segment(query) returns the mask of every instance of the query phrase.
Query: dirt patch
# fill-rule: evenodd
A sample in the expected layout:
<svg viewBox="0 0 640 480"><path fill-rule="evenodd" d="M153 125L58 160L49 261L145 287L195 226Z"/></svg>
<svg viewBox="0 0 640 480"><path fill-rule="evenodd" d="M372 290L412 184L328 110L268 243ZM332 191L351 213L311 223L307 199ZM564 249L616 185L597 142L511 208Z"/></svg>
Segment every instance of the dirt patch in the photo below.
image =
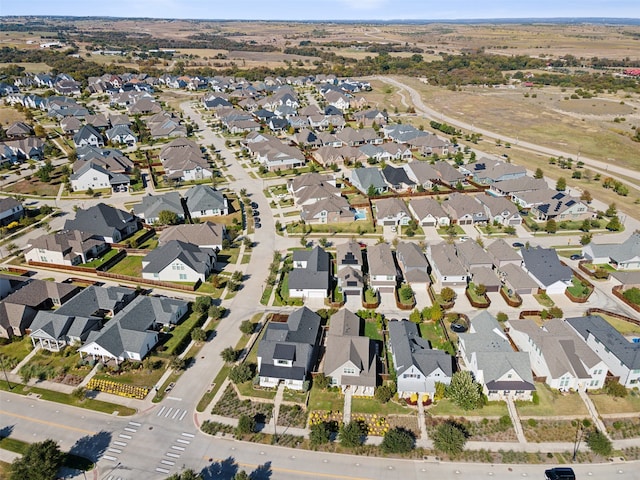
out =
<svg viewBox="0 0 640 480"><path fill-rule="evenodd" d="M12 107L2 106L0 109L0 124L4 126L8 126L18 121L25 121L26 119L23 113L18 111Z"/></svg>
<svg viewBox="0 0 640 480"><path fill-rule="evenodd" d="M626 115L634 113L634 108L629 105L611 100L591 98L593 99L575 99L563 100L557 103L557 108L567 112L588 115L606 116L619 115Z"/></svg>

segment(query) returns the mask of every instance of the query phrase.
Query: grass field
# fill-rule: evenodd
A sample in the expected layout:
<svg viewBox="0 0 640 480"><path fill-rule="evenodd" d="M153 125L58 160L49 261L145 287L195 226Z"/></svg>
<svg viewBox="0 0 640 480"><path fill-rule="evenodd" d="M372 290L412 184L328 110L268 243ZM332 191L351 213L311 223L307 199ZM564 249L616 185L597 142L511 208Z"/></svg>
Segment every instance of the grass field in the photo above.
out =
<svg viewBox="0 0 640 480"><path fill-rule="evenodd" d="M373 398L352 398L352 406L351 411L354 413L363 413L383 415L392 415L396 414L403 415L414 413L417 411L416 410L406 406L401 405L392 401L383 404Z"/></svg>
<svg viewBox="0 0 640 480"><path fill-rule="evenodd" d="M557 391L553 391L544 384L536 383L536 389L540 403L536 405L532 402L516 402L518 413L522 416L533 416L538 417L547 416L578 415L576 416L588 415L587 409L579 395L576 393L562 394Z"/></svg>
<svg viewBox="0 0 640 480"><path fill-rule="evenodd" d="M5 127L10 125L18 121L25 121L26 118L24 114L9 106L3 104L0 108L0 125Z"/></svg>
<svg viewBox="0 0 640 480"><path fill-rule="evenodd" d="M328 390L322 390L318 388L312 387L310 394L308 406L309 411L317 410L334 411L342 412L344 408L344 398L340 393Z"/></svg>
<svg viewBox="0 0 640 480"><path fill-rule="evenodd" d="M604 394L588 394L600 414L631 413L636 412L640 412L640 394L633 392L623 398L617 398Z"/></svg>
<svg viewBox="0 0 640 480"><path fill-rule="evenodd" d="M109 270L110 273L138 277L142 277L142 256L128 255L120 261Z"/></svg>
<svg viewBox="0 0 640 480"><path fill-rule="evenodd" d="M466 417L470 416L475 417L500 417L508 414L507 406L505 402L490 402L481 409L466 411L461 409L455 405L448 399L444 399L439 401L436 405L427 410L431 415L438 416L459 416Z"/></svg>

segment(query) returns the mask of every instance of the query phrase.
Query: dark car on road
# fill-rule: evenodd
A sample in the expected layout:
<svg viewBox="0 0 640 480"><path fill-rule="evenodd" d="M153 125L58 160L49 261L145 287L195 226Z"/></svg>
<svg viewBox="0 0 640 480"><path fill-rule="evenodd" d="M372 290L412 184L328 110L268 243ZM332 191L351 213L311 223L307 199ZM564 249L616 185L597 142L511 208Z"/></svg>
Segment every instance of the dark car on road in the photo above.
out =
<svg viewBox="0 0 640 480"><path fill-rule="evenodd" d="M261 223L255 223L255 229L257 229L261 228Z"/></svg>
<svg viewBox="0 0 640 480"><path fill-rule="evenodd" d="M524 244L520 242L515 242L511 245L515 248L520 248L524 247Z"/></svg>
<svg viewBox="0 0 640 480"><path fill-rule="evenodd" d="M550 469L545 471L545 478L548 480L575 480L576 478L575 474L572 468L566 467L558 467Z"/></svg>
<svg viewBox="0 0 640 480"><path fill-rule="evenodd" d="M258 204L255 202L251 202L251 204L250 204L253 209L257 209L258 208Z"/></svg>
<svg viewBox="0 0 640 480"><path fill-rule="evenodd" d="M584 257L582 255L578 254L574 254L570 256L571 261L572 260L582 260Z"/></svg>

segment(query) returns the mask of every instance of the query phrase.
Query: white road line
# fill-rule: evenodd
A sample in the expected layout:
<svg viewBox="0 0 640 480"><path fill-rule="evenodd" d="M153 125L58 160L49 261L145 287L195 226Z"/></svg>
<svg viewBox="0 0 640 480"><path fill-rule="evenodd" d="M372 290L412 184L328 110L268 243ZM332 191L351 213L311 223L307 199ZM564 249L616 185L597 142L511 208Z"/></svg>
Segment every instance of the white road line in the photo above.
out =
<svg viewBox="0 0 640 480"><path fill-rule="evenodd" d="M133 433L136 433L137 431L137 430L132 428L126 427L125 426L124 431L125 431Z"/></svg>
<svg viewBox="0 0 640 480"><path fill-rule="evenodd" d="M114 476L113 478L113 475L111 475L106 479L109 480L113 480Z"/></svg>
<svg viewBox="0 0 640 480"><path fill-rule="evenodd" d="M181 401L182 401L182 398L174 397L170 396L166 398L168 399L166 400Z"/></svg>
<svg viewBox="0 0 640 480"><path fill-rule="evenodd" d="M182 439L179 438L175 441L182 444L188 444L186 445L190 444L190 441L189 441Z"/></svg>
<svg viewBox="0 0 640 480"><path fill-rule="evenodd" d="M114 445L115 445L123 447L127 446L127 443L125 442L117 441L113 441Z"/></svg>
<svg viewBox="0 0 640 480"><path fill-rule="evenodd" d="M175 453L169 452L168 453L167 451L166 456L173 458L179 458L180 456L180 455Z"/></svg>
<svg viewBox="0 0 640 480"><path fill-rule="evenodd" d="M176 446L171 446L172 449L180 451L185 451L185 448L184 447Z"/></svg>
<svg viewBox="0 0 640 480"><path fill-rule="evenodd" d="M173 461L163 459L162 461L161 459L161 463L165 465L171 465L171 466L175 465L175 462Z"/></svg>
<svg viewBox="0 0 640 480"><path fill-rule="evenodd" d="M114 448L109 448L108 451L111 452L119 454L122 453L122 450Z"/></svg>
<svg viewBox="0 0 640 480"><path fill-rule="evenodd" d="M130 421L129 424L130 425L137 427L140 427L141 425L141 423Z"/></svg>
<svg viewBox="0 0 640 480"><path fill-rule="evenodd" d="M119 434L119 435L120 438L124 438L130 440L132 439L132 436L124 434Z"/></svg>
<svg viewBox="0 0 640 480"><path fill-rule="evenodd" d="M185 416L187 412L187 410L185 410L182 414L179 419L179 421L182 421Z"/></svg>
<svg viewBox="0 0 640 480"><path fill-rule="evenodd" d="M161 416L164 411L166 407L164 406L162 406L162 407L159 411L157 415L157 416Z"/></svg>
<svg viewBox="0 0 640 480"><path fill-rule="evenodd" d="M170 407L167 411L165 415L163 416L166 418L172 413L173 409L173 407Z"/></svg>
<svg viewBox="0 0 640 480"><path fill-rule="evenodd" d="M184 432L180 434L182 435L181 436L187 437L189 438L193 438L196 436L193 434Z"/></svg>
<svg viewBox="0 0 640 480"><path fill-rule="evenodd" d="M176 410L173 416L172 417L173 420L175 420L177 416L180 412L181 411L180 409L176 409Z"/></svg>
<svg viewBox="0 0 640 480"><path fill-rule="evenodd" d="M103 455L103 457L101 458L112 461L117 461L117 458L112 456L107 455Z"/></svg>
<svg viewBox="0 0 640 480"><path fill-rule="evenodd" d="M171 473L169 472L171 471L163 468L157 467L155 470L158 472L165 474Z"/></svg>

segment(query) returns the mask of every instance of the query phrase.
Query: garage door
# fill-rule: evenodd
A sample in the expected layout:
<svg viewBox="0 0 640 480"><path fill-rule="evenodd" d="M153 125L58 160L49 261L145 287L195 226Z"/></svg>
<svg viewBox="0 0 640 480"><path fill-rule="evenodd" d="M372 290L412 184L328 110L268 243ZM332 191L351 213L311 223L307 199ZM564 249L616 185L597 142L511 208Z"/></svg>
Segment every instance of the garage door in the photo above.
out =
<svg viewBox="0 0 640 480"><path fill-rule="evenodd" d="M459 223L461 225L468 225L472 224L472 220L470 219L462 219L464 220L460 220Z"/></svg>
<svg viewBox="0 0 640 480"><path fill-rule="evenodd" d="M521 219L510 219L509 224L512 225L520 225L521 223Z"/></svg>
<svg viewBox="0 0 640 480"><path fill-rule="evenodd" d="M383 223L384 226L392 226L396 225L396 222L393 220L385 220Z"/></svg>
<svg viewBox="0 0 640 480"><path fill-rule="evenodd" d="M436 222L434 221L426 221L422 223L422 226L432 227L436 226Z"/></svg>

